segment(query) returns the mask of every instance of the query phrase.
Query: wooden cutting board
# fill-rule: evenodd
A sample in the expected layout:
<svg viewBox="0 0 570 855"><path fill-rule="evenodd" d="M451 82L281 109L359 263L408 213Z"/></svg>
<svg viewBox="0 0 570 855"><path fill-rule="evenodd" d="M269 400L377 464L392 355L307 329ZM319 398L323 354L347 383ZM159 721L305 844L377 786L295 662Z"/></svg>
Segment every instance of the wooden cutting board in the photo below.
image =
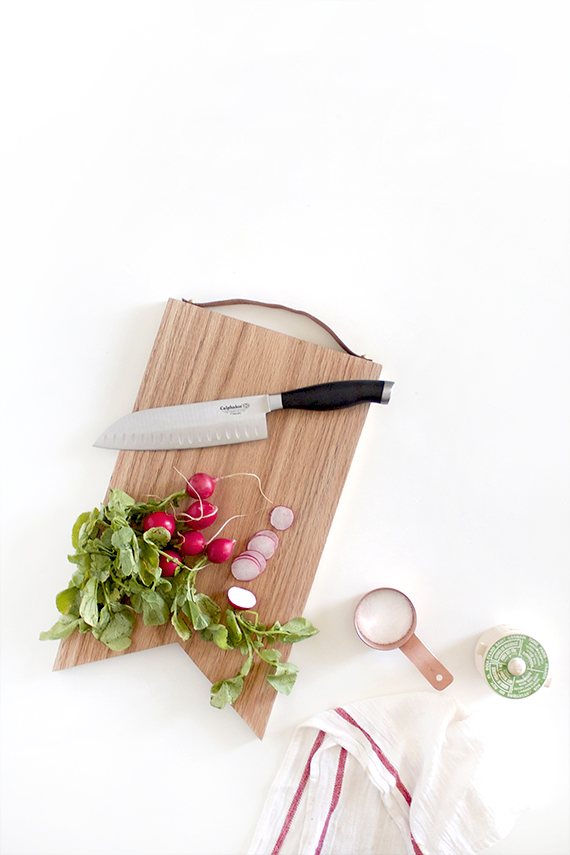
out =
<svg viewBox="0 0 570 855"><path fill-rule="evenodd" d="M262 497L257 480L247 473L254 473L260 478L264 493L276 504L286 504L295 510L294 526L280 534L281 544L264 573L253 582L243 584L256 592L260 621L270 624L302 615L370 404L330 412L280 411L268 414L269 439L204 449L119 452L109 486L120 488L139 501L150 495L164 497L184 487L184 478L203 471L215 476L234 475L218 483L212 500L220 507L216 525L237 514L245 515L229 523L222 534L236 540L236 555L255 531L269 526L270 504ZM307 342L188 303L171 299L167 304L134 407L135 410L222 398L280 392L316 383L349 379L379 379L381 366L363 358ZM122 653L112 652L90 634L74 634L60 643L53 670L127 654L166 644L179 643L211 682L236 674L243 658L238 651L223 651L195 635L184 644L170 625L146 628L140 619L134 631L132 646ZM259 739L263 737L276 694L265 678L268 666L257 662L234 706ZM225 610L227 589L235 582L226 564L200 571L197 588L209 594ZM282 659L294 658L295 645L281 645ZM113 452L101 451L102 467ZM212 707L212 718L220 714ZM311 644L311 638L298 644Z"/></svg>

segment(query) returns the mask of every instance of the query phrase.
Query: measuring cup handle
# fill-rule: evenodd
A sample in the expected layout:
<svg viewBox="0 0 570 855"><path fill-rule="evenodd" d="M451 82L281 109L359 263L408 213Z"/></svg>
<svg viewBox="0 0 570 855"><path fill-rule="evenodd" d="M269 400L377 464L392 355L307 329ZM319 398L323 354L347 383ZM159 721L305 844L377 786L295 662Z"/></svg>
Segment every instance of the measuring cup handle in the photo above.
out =
<svg viewBox="0 0 570 855"><path fill-rule="evenodd" d="M401 645L400 649L419 670L422 674L435 689L441 690L447 687L454 680L452 675L420 640L414 633L410 638Z"/></svg>

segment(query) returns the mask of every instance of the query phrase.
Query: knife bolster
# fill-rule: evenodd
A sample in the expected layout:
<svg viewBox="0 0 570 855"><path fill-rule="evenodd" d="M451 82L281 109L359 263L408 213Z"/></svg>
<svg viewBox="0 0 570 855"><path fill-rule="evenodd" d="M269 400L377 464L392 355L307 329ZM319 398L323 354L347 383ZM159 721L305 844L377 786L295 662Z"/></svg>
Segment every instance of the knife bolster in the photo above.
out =
<svg viewBox="0 0 570 855"><path fill-rule="evenodd" d="M269 408L269 412L282 409L283 407L282 396L279 392L278 394L268 394Z"/></svg>

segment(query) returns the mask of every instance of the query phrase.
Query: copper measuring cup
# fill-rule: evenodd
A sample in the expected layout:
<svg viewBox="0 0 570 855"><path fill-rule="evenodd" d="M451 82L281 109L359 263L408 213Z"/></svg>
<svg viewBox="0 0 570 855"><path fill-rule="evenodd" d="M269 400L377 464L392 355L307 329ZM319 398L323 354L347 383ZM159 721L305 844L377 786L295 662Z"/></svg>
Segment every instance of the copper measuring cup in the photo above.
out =
<svg viewBox="0 0 570 855"><path fill-rule="evenodd" d="M409 598L399 590L392 588L378 588L371 591L360 600L355 610L354 621L357 634L364 643L377 650L392 650L399 647L434 688L441 691L453 681L453 676L421 641L415 634L417 619L415 607Z"/></svg>

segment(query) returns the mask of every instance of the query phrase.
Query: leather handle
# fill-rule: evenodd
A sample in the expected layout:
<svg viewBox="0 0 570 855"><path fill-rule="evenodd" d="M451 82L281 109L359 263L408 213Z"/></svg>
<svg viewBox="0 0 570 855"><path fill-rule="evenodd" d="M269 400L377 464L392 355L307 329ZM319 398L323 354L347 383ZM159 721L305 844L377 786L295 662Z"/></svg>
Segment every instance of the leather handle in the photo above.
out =
<svg viewBox="0 0 570 855"><path fill-rule="evenodd" d="M308 318L324 329L339 345L347 354L371 361L368 357L356 353L347 346L329 326L316 317L302 310L294 309L284 305L240 298L203 302L197 302L193 300L187 300L183 299L183 302L187 302L202 308L211 308L220 306L239 305L250 305L282 310L301 315Z"/></svg>

